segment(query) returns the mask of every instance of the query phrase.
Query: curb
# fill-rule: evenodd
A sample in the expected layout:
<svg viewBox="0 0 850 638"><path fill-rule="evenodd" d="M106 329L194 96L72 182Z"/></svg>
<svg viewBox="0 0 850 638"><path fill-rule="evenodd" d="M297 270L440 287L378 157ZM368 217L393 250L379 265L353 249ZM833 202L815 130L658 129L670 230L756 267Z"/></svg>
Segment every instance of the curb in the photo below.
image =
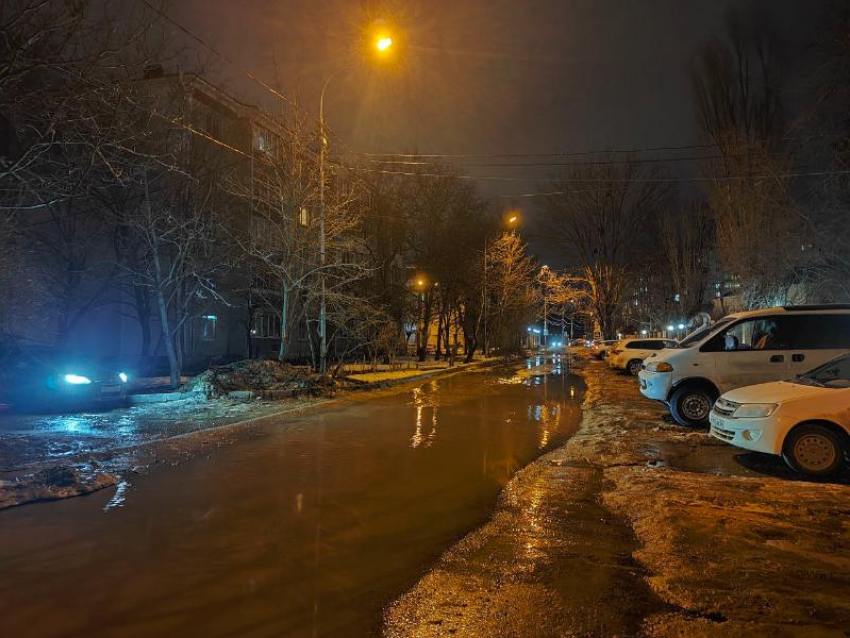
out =
<svg viewBox="0 0 850 638"><path fill-rule="evenodd" d="M170 392L168 393L132 394L126 396L126 402L130 405L141 405L146 404L171 402L188 399L196 399L201 397L201 393L195 392Z"/></svg>

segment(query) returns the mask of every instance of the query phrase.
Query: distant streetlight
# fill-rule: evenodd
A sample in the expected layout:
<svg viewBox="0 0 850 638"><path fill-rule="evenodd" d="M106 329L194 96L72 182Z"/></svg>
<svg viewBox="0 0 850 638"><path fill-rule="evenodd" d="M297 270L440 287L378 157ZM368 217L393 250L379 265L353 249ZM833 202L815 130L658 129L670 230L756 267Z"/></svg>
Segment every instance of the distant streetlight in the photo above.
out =
<svg viewBox="0 0 850 638"><path fill-rule="evenodd" d="M382 37L377 40L376 44L376 48L381 52L387 51L393 45L393 41L391 37Z"/></svg>
<svg viewBox="0 0 850 638"><path fill-rule="evenodd" d="M667 328L668 331L671 332L675 330L675 327L672 325L668 325Z"/></svg>
<svg viewBox="0 0 850 638"><path fill-rule="evenodd" d="M646 336L648 333L648 331L644 329L644 330L641 331L641 335Z"/></svg>
<svg viewBox="0 0 850 638"><path fill-rule="evenodd" d="M678 328L680 329L678 330L683 330L685 329L685 325L683 324L679 324Z"/></svg>

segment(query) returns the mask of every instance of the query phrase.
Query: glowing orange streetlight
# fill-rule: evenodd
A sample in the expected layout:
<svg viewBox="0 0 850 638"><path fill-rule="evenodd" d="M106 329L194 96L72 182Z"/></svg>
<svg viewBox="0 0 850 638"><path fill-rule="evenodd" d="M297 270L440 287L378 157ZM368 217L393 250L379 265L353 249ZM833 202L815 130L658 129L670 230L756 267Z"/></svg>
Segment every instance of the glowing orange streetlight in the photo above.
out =
<svg viewBox="0 0 850 638"><path fill-rule="evenodd" d="M384 52L390 49L393 45L393 39L388 36L384 36L378 38L376 42L376 47L380 52Z"/></svg>

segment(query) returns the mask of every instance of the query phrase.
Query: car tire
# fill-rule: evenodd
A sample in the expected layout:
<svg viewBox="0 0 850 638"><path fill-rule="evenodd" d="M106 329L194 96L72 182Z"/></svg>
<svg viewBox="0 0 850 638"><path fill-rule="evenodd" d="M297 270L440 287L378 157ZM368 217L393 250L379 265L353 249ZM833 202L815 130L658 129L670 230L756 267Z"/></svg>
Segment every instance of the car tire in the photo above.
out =
<svg viewBox="0 0 850 638"><path fill-rule="evenodd" d="M671 414L676 422L680 425L688 427L704 427L708 425L708 417L717 396L709 390L700 386L685 386L676 389L670 398L669 405Z"/></svg>
<svg viewBox="0 0 850 638"><path fill-rule="evenodd" d="M796 427L786 438L783 444L782 458L791 469L799 473L819 477L826 477L835 473L843 464L846 451L843 442L838 434L825 426L815 423L807 423Z"/></svg>
<svg viewBox="0 0 850 638"><path fill-rule="evenodd" d="M637 376L641 368L643 362L639 359L633 359L627 364L626 369L632 376Z"/></svg>

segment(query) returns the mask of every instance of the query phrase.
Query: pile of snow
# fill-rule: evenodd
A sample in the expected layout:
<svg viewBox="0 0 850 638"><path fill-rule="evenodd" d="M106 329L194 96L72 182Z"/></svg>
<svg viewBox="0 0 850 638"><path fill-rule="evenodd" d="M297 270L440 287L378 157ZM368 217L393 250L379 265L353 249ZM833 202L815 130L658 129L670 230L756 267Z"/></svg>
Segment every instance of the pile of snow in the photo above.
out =
<svg viewBox="0 0 850 638"><path fill-rule="evenodd" d="M185 392L200 392L211 398L223 396L230 392L248 390L263 391L292 390L312 394L324 394L332 390L333 384L332 380L312 372L310 368L291 365L274 360L244 360L224 366L210 369L195 377L180 389Z"/></svg>

